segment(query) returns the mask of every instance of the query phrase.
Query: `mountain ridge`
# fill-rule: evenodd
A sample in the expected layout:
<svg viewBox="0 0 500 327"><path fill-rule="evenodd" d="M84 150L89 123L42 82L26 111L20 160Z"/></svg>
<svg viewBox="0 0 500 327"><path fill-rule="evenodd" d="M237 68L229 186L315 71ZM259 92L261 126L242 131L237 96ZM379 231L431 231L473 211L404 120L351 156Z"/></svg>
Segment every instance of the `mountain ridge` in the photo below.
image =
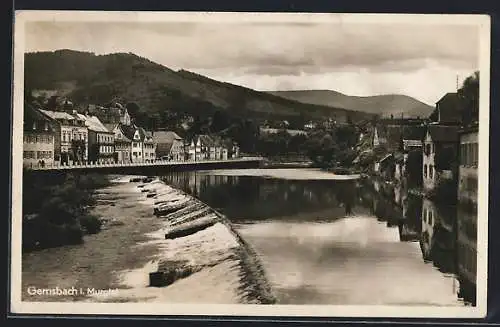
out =
<svg viewBox="0 0 500 327"><path fill-rule="evenodd" d="M367 96L355 96L347 95L337 91L331 90L292 90L290 91L267 91L268 93L305 103L326 105L351 110L361 111L374 114L379 114L386 117L391 115L398 116L402 114L406 117L416 118L417 116L426 117L435 109L431 106L410 96L399 94L386 94Z"/></svg>
<svg viewBox="0 0 500 327"><path fill-rule="evenodd" d="M302 116L313 118L333 117L339 121L370 119L373 115L364 112L313 104L308 104L258 91L242 86L220 81L183 69L177 71L132 53L96 54L91 52L64 50L25 53L25 89L29 90L65 88L65 94L77 103L86 104L90 103L99 104L107 103L112 99L119 99L124 102L136 102L143 111L153 115L168 110L188 113L194 115L210 115L217 111L225 111L235 116L248 118L271 119L284 119Z"/></svg>

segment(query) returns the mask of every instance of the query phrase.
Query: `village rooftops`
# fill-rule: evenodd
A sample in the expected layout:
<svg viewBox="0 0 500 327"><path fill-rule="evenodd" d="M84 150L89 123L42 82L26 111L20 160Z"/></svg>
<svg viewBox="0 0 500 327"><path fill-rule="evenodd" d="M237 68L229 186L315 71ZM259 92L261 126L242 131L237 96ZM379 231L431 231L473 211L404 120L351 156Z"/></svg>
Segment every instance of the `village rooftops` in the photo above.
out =
<svg viewBox="0 0 500 327"><path fill-rule="evenodd" d="M182 139L179 135L172 131L155 131L153 134L153 138L155 142L159 144L163 143L167 144L168 143L173 143L174 141L175 140L182 141Z"/></svg>
<svg viewBox="0 0 500 327"><path fill-rule="evenodd" d="M457 142L458 140L458 135L460 128L457 126L430 125L429 125L428 127L428 131L433 141L433 142L450 143Z"/></svg>
<svg viewBox="0 0 500 327"><path fill-rule="evenodd" d="M96 116L86 116L78 113L78 117L85 120L85 123L88 129L95 132L106 133L112 133L112 131L108 130Z"/></svg>
<svg viewBox="0 0 500 327"><path fill-rule="evenodd" d="M50 118L58 121L65 120L71 121L74 120L81 120L83 119L79 118L76 116L71 115L66 112L55 111L51 111L42 109L39 109L40 111L41 112Z"/></svg>
<svg viewBox="0 0 500 327"><path fill-rule="evenodd" d="M118 125L122 133L127 139L132 140L134 139L134 135L136 130L135 126L129 125L120 124Z"/></svg>
<svg viewBox="0 0 500 327"><path fill-rule="evenodd" d="M402 136L403 140L417 140L422 141L425 136L425 130L426 132L425 126L403 126L402 131Z"/></svg>

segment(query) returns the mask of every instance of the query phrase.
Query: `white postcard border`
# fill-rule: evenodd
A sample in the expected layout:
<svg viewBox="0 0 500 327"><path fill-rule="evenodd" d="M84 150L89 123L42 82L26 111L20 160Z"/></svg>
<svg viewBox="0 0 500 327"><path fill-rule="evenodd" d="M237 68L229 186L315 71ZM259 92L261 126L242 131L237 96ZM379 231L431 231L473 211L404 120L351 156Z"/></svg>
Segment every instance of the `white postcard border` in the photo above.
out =
<svg viewBox="0 0 500 327"><path fill-rule="evenodd" d="M11 267L10 275L11 313L50 314L162 315L225 316L270 316L378 317L479 318L486 316L488 227L489 130L490 30L490 17L486 15L444 15L398 14L309 14L287 13L214 13L164 12L36 11L16 11L14 29L14 68L12 170ZM408 23L422 24L473 25L479 26L480 40L480 96L478 208L477 271L477 307L384 306L332 305L234 305L147 303L85 303L25 302L21 301L21 239L22 219L21 215L22 193L23 111L24 59L24 23L31 21L91 21L140 23L138 22L201 21L208 22L285 22L330 22L383 24Z"/></svg>

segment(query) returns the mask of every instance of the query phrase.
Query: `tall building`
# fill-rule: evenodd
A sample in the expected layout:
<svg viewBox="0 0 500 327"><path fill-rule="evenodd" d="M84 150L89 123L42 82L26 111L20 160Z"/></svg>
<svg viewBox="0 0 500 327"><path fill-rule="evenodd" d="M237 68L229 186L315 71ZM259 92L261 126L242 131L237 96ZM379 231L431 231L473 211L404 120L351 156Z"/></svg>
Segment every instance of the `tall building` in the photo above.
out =
<svg viewBox="0 0 500 327"><path fill-rule="evenodd" d="M88 130L88 162L93 163L111 163L115 162L114 135L113 131L109 131L102 123L97 116L77 114L78 117L84 120Z"/></svg>
<svg viewBox="0 0 500 327"><path fill-rule="evenodd" d="M23 164L25 167L46 166L54 165L55 141L55 134L53 122L49 118L42 114L39 110L34 108L30 105L25 103L24 110L23 137Z"/></svg>
<svg viewBox="0 0 500 327"><path fill-rule="evenodd" d="M71 113L66 112L43 110L39 111L55 122L55 150L54 160L63 164L83 163L88 161L88 130L85 124L85 120L79 117L76 111L72 111Z"/></svg>

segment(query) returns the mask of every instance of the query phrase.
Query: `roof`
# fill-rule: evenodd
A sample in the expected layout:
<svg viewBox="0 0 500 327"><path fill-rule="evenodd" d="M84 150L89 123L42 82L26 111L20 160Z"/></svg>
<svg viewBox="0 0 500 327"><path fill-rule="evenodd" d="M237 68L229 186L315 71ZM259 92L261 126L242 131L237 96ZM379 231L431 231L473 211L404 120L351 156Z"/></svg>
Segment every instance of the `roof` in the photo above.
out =
<svg viewBox="0 0 500 327"><path fill-rule="evenodd" d="M108 131L113 132L114 130L119 124L113 123L103 123L103 124Z"/></svg>
<svg viewBox="0 0 500 327"><path fill-rule="evenodd" d="M458 94L454 92L447 92L443 97L439 99L436 103L437 104L441 103L445 101L458 101Z"/></svg>
<svg viewBox="0 0 500 327"><path fill-rule="evenodd" d="M56 111L52 111L40 109L38 110L50 118L56 120L74 120L78 119L76 117L65 112Z"/></svg>
<svg viewBox="0 0 500 327"><path fill-rule="evenodd" d="M85 120L85 124L89 130L102 133L111 133L112 131L108 130L96 116L88 116L80 114L77 114L79 118Z"/></svg>
<svg viewBox="0 0 500 327"><path fill-rule="evenodd" d="M430 125L429 125L428 127L428 131L434 143L435 142L456 142L458 141L458 137L459 127L457 126Z"/></svg>
<svg viewBox="0 0 500 327"><path fill-rule="evenodd" d="M379 159L379 163L381 163L387 160L388 159L393 157L393 154L389 154L385 155L380 161Z"/></svg>
<svg viewBox="0 0 500 327"><path fill-rule="evenodd" d="M136 130L134 126L130 125L118 124L120 125L118 125L120 129L125 136L126 137L131 140L133 140L134 136Z"/></svg>
<svg viewBox="0 0 500 327"><path fill-rule="evenodd" d="M179 135L172 131L158 131L153 133L153 138L157 144L166 143L171 143L175 140L182 141L182 139Z"/></svg>
<svg viewBox="0 0 500 327"><path fill-rule="evenodd" d="M198 138L201 142L207 146L215 146L215 143L213 139L208 135L199 135Z"/></svg>
<svg viewBox="0 0 500 327"><path fill-rule="evenodd" d="M402 136L404 140L421 140L425 137L425 133L426 129L425 126L403 126Z"/></svg>

